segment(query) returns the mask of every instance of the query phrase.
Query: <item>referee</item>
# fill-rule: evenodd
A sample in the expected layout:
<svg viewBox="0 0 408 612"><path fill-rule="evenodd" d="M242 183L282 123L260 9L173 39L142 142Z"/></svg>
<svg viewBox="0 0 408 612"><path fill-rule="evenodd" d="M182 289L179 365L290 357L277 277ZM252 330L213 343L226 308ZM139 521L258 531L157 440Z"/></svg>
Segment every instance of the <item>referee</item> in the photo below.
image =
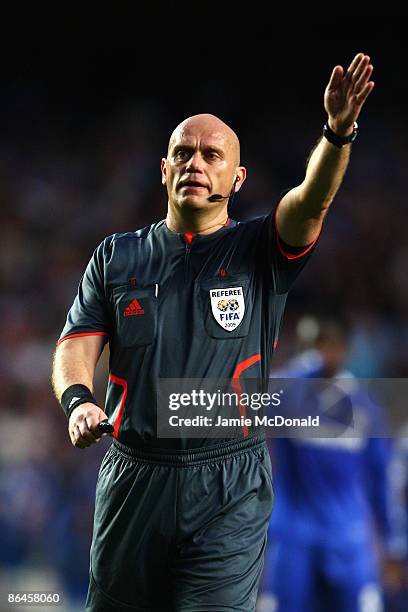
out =
<svg viewBox="0 0 408 612"><path fill-rule="evenodd" d="M249 612L254 611L273 497L269 455L261 436L243 431L241 437L225 440L184 438L168 440L156 436L156 395L158 378L267 379L289 288L312 253L329 206L339 188L349 160L350 144L358 134L356 120L374 84L370 79L373 68L367 55L359 52L346 70L336 65L325 92L324 104L328 117L322 137L310 157L303 183L284 194L274 212L243 224L229 219L227 209L230 197L241 189L246 177L246 168L240 165L240 143L233 130L214 115L202 114L185 119L172 133L166 158L161 161L162 181L168 192L167 218L137 231L108 236L97 248L84 273L54 354L53 389L69 420L68 429L72 444L81 450L99 441L104 431L98 424L107 419L112 427L113 442L102 461L97 485L87 610L113 612ZM92 394L95 367L106 341L110 347L110 374L105 409L100 408ZM222 315L228 307L234 316Z"/></svg>

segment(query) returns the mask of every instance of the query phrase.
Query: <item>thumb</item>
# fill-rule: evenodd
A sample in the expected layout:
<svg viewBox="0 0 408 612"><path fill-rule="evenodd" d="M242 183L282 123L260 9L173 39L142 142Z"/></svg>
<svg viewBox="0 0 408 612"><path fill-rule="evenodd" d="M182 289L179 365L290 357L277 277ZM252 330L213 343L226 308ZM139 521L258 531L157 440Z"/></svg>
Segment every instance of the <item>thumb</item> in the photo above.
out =
<svg viewBox="0 0 408 612"><path fill-rule="evenodd" d="M344 74L344 70L342 66L338 65L336 66L335 66L333 70L328 84L327 89L332 90L336 89L338 88L340 84Z"/></svg>
<svg viewBox="0 0 408 612"><path fill-rule="evenodd" d="M108 421L108 417L102 409L98 407L94 407L97 409L91 413L87 415L86 420L88 427L95 437L98 438L102 437L103 434L108 434L113 432L113 428ZM102 423L102 426L99 425Z"/></svg>
<svg viewBox="0 0 408 612"><path fill-rule="evenodd" d="M106 413L100 408L98 407L99 408L98 417L99 421L103 421L108 419L108 417Z"/></svg>

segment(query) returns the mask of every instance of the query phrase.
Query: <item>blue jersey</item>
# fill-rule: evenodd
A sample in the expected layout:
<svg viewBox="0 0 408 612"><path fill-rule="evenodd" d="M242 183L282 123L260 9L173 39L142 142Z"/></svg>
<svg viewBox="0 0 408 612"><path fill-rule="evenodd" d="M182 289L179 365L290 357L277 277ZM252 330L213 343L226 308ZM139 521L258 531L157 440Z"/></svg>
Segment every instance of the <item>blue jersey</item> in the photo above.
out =
<svg viewBox="0 0 408 612"><path fill-rule="evenodd" d="M408 424L405 424L399 433L399 437L394 446L392 458L390 465L390 483L393 503L391 507L390 526L390 533L388 551L391 557L399 559L408 559Z"/></svg>
<svg viewBox="0 0 408 612"><path fill-rule="evenodd" d="M353 417L361 431L358 437L308 438L288 438L274 439L270 445L275 471L274 479L276 500L270 526L270 534L286 540L290 538L327 545L338 545L340 533L343 545L354 545L371 540L374 524L382 536L389 537L389 508L387 474L390 452L390 442L387 438L369 437L372 431L385 431L384 427L379 429L383 417L381 408L370 399L355 378L350 393ZM292 361L284 371L277 372L272 376L296 378L323 378L323 364L318 351L308 351ZM339 372L339 377L353 377L350 372Z"/></svg>

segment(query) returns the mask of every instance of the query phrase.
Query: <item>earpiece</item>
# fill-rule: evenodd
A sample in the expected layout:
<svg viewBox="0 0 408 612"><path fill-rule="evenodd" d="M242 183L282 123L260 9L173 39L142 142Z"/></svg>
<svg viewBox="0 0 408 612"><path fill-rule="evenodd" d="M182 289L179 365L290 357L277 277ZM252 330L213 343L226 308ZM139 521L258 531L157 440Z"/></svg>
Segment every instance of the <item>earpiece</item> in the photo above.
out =
<svg viewBox="0 0 408 612"><path fill-rule="evenodd" d="M235 186L238 181L239 181L239 177L237 176L236 176L230 192L228 196L223 196L220 194L214 194L207 199L211 202L225 200L233 197L235 193Z"/></svg>

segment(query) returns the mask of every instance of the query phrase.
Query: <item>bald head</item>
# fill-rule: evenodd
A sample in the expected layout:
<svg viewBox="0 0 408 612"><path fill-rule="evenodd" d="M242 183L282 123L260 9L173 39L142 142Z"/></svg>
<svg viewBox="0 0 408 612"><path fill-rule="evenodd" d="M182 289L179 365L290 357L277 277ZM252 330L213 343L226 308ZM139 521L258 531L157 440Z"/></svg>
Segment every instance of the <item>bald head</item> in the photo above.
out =
<svg viewBox="0 0 408 612"><path fill-rule="evenodd" d="M161 159L162 184L166 185L169 199L169 210L172 210L174 215L185 214L189 215L199 211L201 223L206 215L214 221L214 215L222 217L226 215L230 195L239 191L246 177L246 168L240 165L240 147L238 137L232 129L216 116L209 114L199 114L186 119L176 127L171 136L166 157Z"/></svg>
<svg viewBox="0 0 408 612"><path fill-rule="evenodd" d="M184 140L188 136L198 136L211 139L219 142L223 147L226 153L231 159L232 163L237 166L240 164L240 145L239 140L235 132L223 121L214 115L205 113L192 116L186 119L177 126L170 137L168 149L169 151L176 142Z"/></svg>

